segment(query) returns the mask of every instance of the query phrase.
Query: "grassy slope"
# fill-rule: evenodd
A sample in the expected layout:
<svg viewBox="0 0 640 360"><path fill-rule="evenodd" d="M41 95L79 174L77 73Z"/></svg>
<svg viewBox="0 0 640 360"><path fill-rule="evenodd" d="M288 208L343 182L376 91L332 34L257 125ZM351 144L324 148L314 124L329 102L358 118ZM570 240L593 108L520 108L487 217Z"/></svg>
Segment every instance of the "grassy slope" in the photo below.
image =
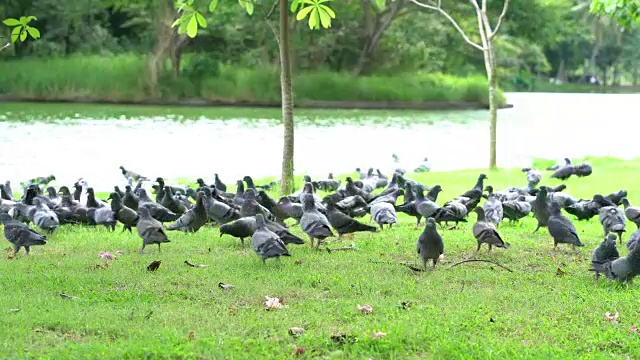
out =
<svg viewBox="0 0 640 360"><path fill-rule="evenodd" d="M499 230L512 247L488 255L484 247L477 257L490 258L515 270L512 274L489 264L464 264L448 270L451 263L476 256L470 228L476 217L458 230L442 231L445 242L445 262L436 271L418 274L396 263L416 261L415 242L421 230L414 229L414 220L402 214L399 227L374 234L356 234L354 241L361 251L332 253L312 251L305 245L289 247L294 257L263 264L249 247L242 249L238 240L228 237L219 238L217 229L205 229L195 234L172 233L162 253L151 247L143 256L137 253L141 243L137 235L110 233L102 229L66 227L52 235L49 243L13 260L0 259L2 290L0 308L6 314L0 318L1 354L8 358L46 357L55 358L262 358L290 358L294 344L308 349L303 356L323 355L329 358L559 358L608 358L640 353L640 343L627 329L640 323L635 285L628 289L602 279L596 283L588 270L591 251L602 239L602 229L597 219L576 224L585 246L577 256L565 246L553 253L551 238L545 229L533 236L534 221L529 218L514 226L505 224ZM625 162L591 158L595 171L590 178L568 180L568 191L579 198L628 188L632 202L640 202L635 179L640 160ZM478 171L462 171L411 176L432 185L442 183L441 203L472 187ZM489 172L489 183L498 188L523 184L523 175L516 170ZM280 296L288 307L272 312L263 311L264 296ZM125 251L107 268L95 268L105 262L98 257L99 251ZM358 341L344 346L332 343L329 336L341 333L355 335ZM603 321L604 312L620 312L619 326ZM287 334L288 327L306 327L306 333L297 340ZM158 258L163 264L156 273L146 272L145 265ZM372 304L374 314L366 315L356 310L357 304ZM237 285L233 291L224 292L216 286L220 281ZM190 268L182 263L186 260L210 265L206 268ZM373 340L370 335L378 330L388 334L383 339ZM57 295L61 292L81 298L68 301ZM408 311L399 307L406 300L414 303ZM350 245L350 241L333 241L329 246ZM556 276L557 267L566 272L566 276ZM6 310L19 307L22 311L8 314ZM186 337L193 330L195 339ZM300 235L300 227L291 230Z"/></svg>

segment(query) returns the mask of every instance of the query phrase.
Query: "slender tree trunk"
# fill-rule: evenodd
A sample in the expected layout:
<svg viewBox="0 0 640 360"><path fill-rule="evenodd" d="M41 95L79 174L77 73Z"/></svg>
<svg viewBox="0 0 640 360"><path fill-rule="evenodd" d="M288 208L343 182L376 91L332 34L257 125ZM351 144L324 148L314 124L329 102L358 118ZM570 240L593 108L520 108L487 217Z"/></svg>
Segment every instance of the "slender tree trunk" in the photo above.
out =
<svg viewBox="0 0 640 360"><path fill-rule="evenodd" d="M638 67L637 63L634 67L633 74L633 86L637 86L638 82L639 65Z"/></svg>
<svg viewBox="0 0 640 360"><path fill-rule="evenodd" d="M565 73L565 61L566 60L562 59L558 68L558 71L556 75L556 80L560 80L561 81L566 82Z"/></svg>
<svg viewBox="0 0 640 360"><path fill-rule="evenodd" d="M498 106L497 97L498 93L496 71L495 67L490 63L491 70L487 72L488 78L489 102L490 128L490 160L489 169L497 169L497 110Z"/></svg>
<svg viewBox="0 0 640 360"><path fill-rule="evenodd" d="M587 75L594 76L598 73L596 68L597 64L597 59L599 52L601 36L600 35L600 23L599 19L596 19L593 27L595 36L595 41L590 60L589 68L591 73Z"/></svg>
<svg viewBox="0 0 640 360"><path fill-rule="evenodd" d="M289 0L280 0L280 27L279 46L281 70L281 86L282 108L284 131L284 144L282 164L281 183L281 193L284 195L294 192L294 135L293 96L290 51L288 11L289 7Z"/></svg>

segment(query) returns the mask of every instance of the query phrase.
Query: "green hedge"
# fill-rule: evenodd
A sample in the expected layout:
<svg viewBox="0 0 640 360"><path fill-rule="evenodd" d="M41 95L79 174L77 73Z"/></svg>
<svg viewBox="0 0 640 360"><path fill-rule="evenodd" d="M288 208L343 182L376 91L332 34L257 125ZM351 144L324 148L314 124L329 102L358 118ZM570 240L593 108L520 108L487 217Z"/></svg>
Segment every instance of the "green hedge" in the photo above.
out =
<svg viewBox="0 0 640 360"><path fill-rule="evenodd" d="M277 67L250 69L218 64L214 61L196 73L191 70L188 58L185 62L182 76L174 80L169 74L161 76L155 97L150 94L145 78L146 74L145 59L138 55L127 54L112 56L75 56L64 58L26 59L0 62L0 94L9 95L30 99L43 99L56 100L65 99L142 100L155 98L172 100L198 97L209 100L252 101L278 101L280 97L279 72ZM443 74L409 73L387 76L379 75L356 77L348 73L337 73L325 71L294 72L294 91L296 100L349 101L394 101L421 102L440 101L488 103L486 79L481 75L463 78ZM506 102L501 94L501 103Z"/></svg>

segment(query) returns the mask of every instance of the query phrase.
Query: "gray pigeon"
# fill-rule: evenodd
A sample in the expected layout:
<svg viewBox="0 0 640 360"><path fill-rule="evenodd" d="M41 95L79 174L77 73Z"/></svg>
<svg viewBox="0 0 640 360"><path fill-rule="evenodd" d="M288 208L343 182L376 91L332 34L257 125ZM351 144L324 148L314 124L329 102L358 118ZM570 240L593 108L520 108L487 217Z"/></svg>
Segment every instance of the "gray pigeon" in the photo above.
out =
<svg viewBox="0 0 640 360"><path fill-rule="evenodd" d="M115 214L111 207L89 208L87 214L89 221L89 225L103 225L109 229L115 230L116 222Z"/></svg>
<svg viewBox="0 0 640 360"><path fill-rule="evenodd" d="M124 166L119 167L124 177L129 181L137 182L140 180L149 180L149 179L135 172L128 170L125 169Z"/></svg>
<svg viewBox="0 0 640 360"><path fill-rule="evenodd" d="M128 229L131 234L133 227L138 223L139 216L134 210L124 205L121 198L119 193L114 191L110 195L108 199L112 200L111 201L111 210L114 212L116 220L120 221L123 225L123 232Z"/></svg>
<svg viewBox="0 0 640 360"><path fill-rule="evenodd" d="M640 228L630 235L630 236L627 242L626 241L626 246L629 252L631 252L635 247L640 239Z"/></svg>
<svg viewBox="0 0 640 360"><path fill-rule="evenodd" d="M488 199L484 202L483 207L484 212L486 221L487 221L497 226L499 225L503 218L503 207L501 202L497 198L495 194L491 193L488 197Z"/></svg>
<svg viewBox="0 0 640 360"><path fill-rule="evenodd" d="M22 246L25 250L28 256L30 250L30 246L41 245L46 245L46 237L33 230L29 226L18 221L12 220L8 214L0 214L0 220L3 225L5 238L12 243L14 251L14 257Z"/></svg>
<svg viewBox="0 0 640 360"><path fill-rule="evenodd" d="M636 276L640 274L640 246L635 246L626 257L621 257L615 260L608 262L603 265L604 273L609 279L627 283L631 281Z"/></svg>
<svg viewBox="0 0 640 360"><path fill-rule="evenodd" d="M241 216L237 210L224 203L213 198L211 188L207 187L203 187L202 191L204 194L203 201L206 212L209 218L210 219L221 225L225 224L232 221L239 219Z"/></svg>
<svg viewBox="0 0 640 360"><path fill-rule="evenodd" d="M538 221L537 226L534 232L538 231L540 227L547 227L549 222L550 214L549 204L549 200L547 195L548 187L544 186L541 186L539 191L533 204L532 209L537 220Z"/></svg>
<svg viewBox="0 0 640 360"><path fill-rule="evenodd" d="M526 178L529 185L532 188L536 186L540 183L542 176L540 171L534 168L523 168L522 171L526 174Z"/></svg>
<svg viewBox="0 0 640 360"><path fill-rule="evenodd" d="M256 199L256 192L253 188L249 188L245 193L244 198L244 202L240 210L240 217L254 216L258 214L261 214L267 219L274 221L276 220L275 216L266 208L258 203Z"/></svg>
<svg viewBox="0 0 640 360"><path fill-rule="evenodd" d="M600 221L603 227L604 235L606 235L611 232L618 234L619 240L621 244L622 240L622 233L626 231L626 218L624 212L616 206L606 206L599 209L599 215Z"/></svg>
<svg viewBox="0 0 640 360"><path fill-rule="evenodd" d="M308 236L310 240L310 246L314 247L314 239L318 239L316 246L318 249L320 242L328 237L333 237L334 235L331 229L330 224L326 216L319 212L315 205L313 194L306 194L302 197L303 201L303 214L300 221L301 228Z"/></svg>
<svg viewBox="0 0 640 360"><path fill-rule="evenodd" d="M502 203L503 208L503 212L504 218L509 219L509 222L513 222L518 221L528 215L531 211L532 206L529 202L525 201L525 196L520 196L515 200L509 200Z"/></svg>
<svg viewBox="0 0 640 360"><path fill-rule="evenodd" d="M640 228L640 207L633 206L632 207L627 198L622 198L621 202L624 207L625 216L632 222L636 225L639 230Z"/></svg>
<svg viewBox="0 0 640 360"><path fill-rule="evenodd" d="M604 239L602 243L593 251L592 258L592 270L596 272L594 276L596 280L599 278L600 273L604 272L604 264L619 258L619 254L616 245L616 234L608 234Z"/></svg>
<svg viewBox="0 0 640 360"><path fill-rule="evenodd" d="M338 233L339 237L342 237L343 234L347 234L366 231L372 232L376 232L376 227L371 226L361 223L349 216L340 211L333 203L328 203L327 208L327 218L330 224Z"/></svg>
<svg viewBox="0 0 640 360"><path fill-rule="evenodd" d="M35 211L33 214L33 223L41 229L49 233L51 233L57 229L60 225L59 220L55 212L54 212L46 205L42 203L40 198L34 198L33 203L35 207Z"/></svg>
<svg viewBox="0 0 640 360"><path fill-rule="evenodd" d="M476 207L474 210L477 215L477 220L472 229L473 235L478 244L476 251L479 251L482 244L484 243L488 244L488 252L490 252L493 246L504 248L508 248L510 244L504 242L500 235L493 224L486 221L484 209L480 207Z"/></svg>
<svg viewBox="0 0 640 360"><path fill-rule="evenodd" d="M174 223L170 225L167 229L170 230L179 230L185 232L197 232L208 220L206 209L205 209L203 200L204 196L204 192L198 191L196 198L196 203L194 207L190 209L186 212Z"/></svg>
<svg viewBox="0 0 640 360"><path fill-rule="evenodd" d="M165 233L161 222L152 218L148 208L146 207L140 207L138 213L140 217L138 221L137 228L138 234L143 240L142 252L147 244L157 244L159 252L161 243L166 243L170 242Z"/></svg>
<svg viewBox="0 0 640 360"><path fill-rule="evenodd" d="M130 185L126 185L125 190L125 194L122 198L122 201L123 205L128 207L134 211L138 211L139 200L138 196L134 194Z"/></svg>
<svg viewBox="0 0 640 360"><path fill-rule="evenodd" d="M279 200L277 204L284 213L289 217L295 219L298 223L302 216L303 212L302 205L297 203L292 202L287 196L282 196Z"/></svg>
<svg viewBox="0 0 640 360"><path fill-rule="evenodd" d="M397 223L398 218L395 210L394 206L386 202L383 202L372 205L370 209L371 218L380 226L380 230L384 228L383 225L388 224L391 229L393 224Z"/></svg>
<svg viewBox="0 0 640 360"><path fill-rule="evenodd" d="M255 217L245 217L220 225L219 229L220 233L220 237L226 234L240 239L243 247L245 238L252 236L256 229L256 222Z"/></svg>
<svg viewBox="0 0 640 360"><path fill-rule="evenodd" d="M552 202L549 209L551 214L548 223L548 228L549 232L554 239L554 250L557 246L557 244L562 243L570 244L574 246L584 246L584 245L579 238L575 227L568 218L561 214L561 210L560 205L556 202Z"/></svg>
<svg viewBox="0 0 640 360"><path fill-rule="evenodd" d="M223 192L225 192L227 191L227 187L220 179L218 174L216 172L214 175L215 179L214 180L215 187L219 190Z"/></svg>
<svg viewBox="0 0 640 360"><path fill-rule="evenodd" d="M432 217L426 219L425 223L426 223L425 227L417 242L417 251L422 261L424 270L427 271L427 261L431 258L434 270L440 257L444 251L444 243L442 238L436 229L436 222Z"/></svg>
<svg viewBox="0 0 640 360"><path fill-rule="evenodd" d="M162 222L168 222L177 220L180 216L165 207L152 201L149 199L145 189L139 189L139 195L138 212L141 207L144 207L148 209L151 216L155 219Z"/></svg>
<svg viewBox="0 0 640 360"><path fill-rule="evenodd" d="M281 256L291 256L286 248L284 243L277 234L269 230L267 227L264 216L260 214L255 215L256 225L256 229L252 236L251 242L251 246L262 259L264 264L268 258L278 258Z"/></svg>

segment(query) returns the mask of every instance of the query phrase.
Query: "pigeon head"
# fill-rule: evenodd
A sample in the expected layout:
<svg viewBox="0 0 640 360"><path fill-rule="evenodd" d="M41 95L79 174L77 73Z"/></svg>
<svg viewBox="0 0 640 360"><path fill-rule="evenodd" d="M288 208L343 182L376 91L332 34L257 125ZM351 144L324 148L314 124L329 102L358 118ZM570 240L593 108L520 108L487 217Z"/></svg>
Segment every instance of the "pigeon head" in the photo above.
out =
<svg viewBox="0 0 640 360"><path fill-rule="evenodd" d="M630 203L626 197L623 197L621 200L621 204L626 208L630 206Z"/></svg>
<svg viewBox="0 0 640 360"><path fill-rule="evenodd" d="M431 228L435 229L436 223L435 219L431 217L430 217L425 220L426 228Z"/></svg>
<svg viewBox="0 0 640 360"><path fill-rule="evenodd" d="M35 198L32 200L32 204L37 207L40 207L42 204L42 200L38 198Z"/></svg>
<svg viewBox="0 0 640 360"><path fill-rule="evenodd" d="M87 188L87 190L86 190L88 194L93 195L95 195L94 190L93 188Z"/></svg>
<svg viewBox="0 0 640 360"><path fill-rule="evenodd" d="M304 175L304 177L303 177L305 182L312 182L311 177L308 175Z"/></svg>
<svg viewBox="0 0 640 360"><path fill-rule="evenodd" d="M483 208L481 207L476 207L474 210L474 211L477 215L478 219L478 221L483 221L485 218L485 213Z"/></svg>
<svg viewBox="0 0 640 360"><path fill-rule="evenodd" d="M526 168L522 168L521 171L527 173L525 172L529 172L531 169L532 168L524 167Z"/></svg>
<svg viewBox="0 0 640 360"><path fill-rule="evenodd" d="M494 190L492 186L491 185L487 185L484 190L485 191L491 194L491 192L492 194Z"/></svg>
<svg viewBox="0 0 640 360"><path fill-rule="evenodd" d="M70 195L70 191L68 187L67 186L63 186L59 189L58 193L62 195Z"/></svg>
<svg viewBox="0 0 640 360"><path fill-rule="evenodd" d="M372 176L374 171L374 170L373 168L369 168L367 174L368 176Z"/></svg>
<svg viewBox="0 0 640 360"><path fill-rule="evenodd" d="M56 180L56 177L54 175L50 175L47 179L50 181Z"/></svg>
<svg viewBox="0 0 640 360"><path fill-rule="evenodd" d="M126 171L124 167L125 166L119 166L119 167L124 173Z"/></svg>
<svg viewBox="0 0 640 360"><path fill-rule="evenodd" d="M266 225L266 223L263 214L255 214L256 224L258 228L265 227Z"/></svg>
<svg viewBox="0 0 640 360"><path fill-rule="evenodd" d="M154 180L160 184L164 184L164 179L162 177L158 177L156 178L158 179Z"/></svg>
<svg viewBox="0 0 640 360"><path fill-rule="evenodd" d="M605 239L604 238L604 243L610 245L612 244L615 248L616 244L617 236L615 233L609 233Z"/></svg>
<svg viewBox="0 0 640 360"><path fill-rule="evenodd" d="M250 188L245 192L245 199L248 200L255 200L256 196L256 193L254 189Z"/></svg>
<svg viewBox="0 0 640 360"><path fill-rule="evenodd" d="M306 182L304 186L304 190L302 191L309 193L314 193L314 187L312 183L310 182Z"/></svg>
<svg viewBox="0 0 640 360"><path fill-rule="evenodd" d="M198 203L202 204L203 203L204 195L205 195L203 191L198 191L196 195L196 201L197 205Z"/></svg>
<svg viewBox="0 0 640 360"><path fill-rule="evenodd" d="M546 195L548 192L549 187L548 189L548 187L543 185L544 186L540 186L539 195L542 194L542 195Z"/></svg>
<svg viewBox="0 0 640 360"><path fill-rule="evenodd" d="M360 172L361 170L362 169L358 167L354 170L356 170L356 172Z"/></svg>
<svg viewBox="0 0 640 360"><path fill-rule="evenodd" d="M353 179L351 177L347 177L346 180L347 184L353 184Z"/></svg>
<svg viewBox="0 0 640 360"><path fill-rule="evenodd" d="M485 174L483 173L479 175L479 180L484 180L488 179L488 176Z"/></svg>
<svg viewBox="0 0 640 360"><path fill-rule="evenodd" d="M112 200L118 203L119 201L120 203L121 199L120 194L116 192L112 192L107 199L108 200Z"/></svg>
<svg viewBox="0 0 640 360"><path fill-rule="evenodd" d="M131 185L126 185L125 188L125 192L131 192L132 190L132 189Z"/></svg>
<svg viewBox="0 0 640 360"><path fill-rule="evenodd" d="M565 158L564 160L567 165L571 164L571 160L569 158Z"/></svg>
<svg viewBox="0 0 640 360"><path fill-rule="evenodd" d="M203 179L202 178L198 178L196 181L197 184L201 187L205 187L205 183Z"/></svg>
<svg viewBox="0 0 640 360"><path fill-rule="evenodd" d="M243 181L248 183L253 181L251 177L249 176L244 176L243 179Z"/></svg>
<svg viewBox="0 0 640 360"><path fill-rule="evenodd" d="M333 179L334 177L333 173L331 171L328 175L328 179Z"/></svg>
<svg viewBox="0 0 640 360"><path fill-rule="evenodd" d="M281 204L286 205L291 204L291 200L286 196L283 196L279 199L278 204Z"/></svg>
<svg viewBox="0 0 640 360"><path fill-rule="evenodd" d="M51 197L55 197L57 193L56 192L55 188L54 188L51 186L50 185L47 189L47 194Z"/></svg>
<svg viewBox="0 0 640 360"><path fill-rule="evenodd" d="M212 193L211 188L205 186L200 189L201 193L202 191L204 195L206 197L211 197L212 195Z"/></svg>

